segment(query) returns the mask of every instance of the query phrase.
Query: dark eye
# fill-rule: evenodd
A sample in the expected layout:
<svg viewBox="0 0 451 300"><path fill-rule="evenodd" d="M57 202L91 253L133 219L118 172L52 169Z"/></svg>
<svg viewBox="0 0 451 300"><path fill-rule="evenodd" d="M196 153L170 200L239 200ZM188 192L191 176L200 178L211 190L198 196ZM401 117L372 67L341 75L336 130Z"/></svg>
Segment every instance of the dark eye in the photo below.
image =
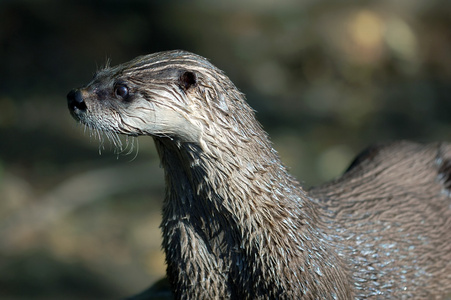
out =
<svg viewBox="0 0 451 300"><path fill-rule="evenodd" d="M118 97L122 97L120 98L126 99L128 97L129 93L128 87L124 85L117 85L115 88L115 95Z"/></svg>

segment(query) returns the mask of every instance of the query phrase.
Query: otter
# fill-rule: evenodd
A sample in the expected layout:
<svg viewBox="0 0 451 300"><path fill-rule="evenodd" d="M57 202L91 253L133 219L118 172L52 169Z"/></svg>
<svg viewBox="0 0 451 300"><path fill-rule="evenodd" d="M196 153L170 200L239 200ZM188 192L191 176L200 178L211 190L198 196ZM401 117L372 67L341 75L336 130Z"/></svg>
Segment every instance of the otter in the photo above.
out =
<svg viewBox="0 0 451 300"><path fill-rule="evenodd" d="M446 143L420 144L404 141L371 147L358 156L341 178L306 191L288 172L244 97L225 74L203 57L184 51L168 51L139 57L123 64L98 71L90 83L67 94L69 111L75 119L95 131L103 131L113 137L118 134L133 136L147 135L153 138L165 173L166 193L163 205L162 231L168 278L173 296L178 299L329 299L391 298L442 299L451 296L451 145Z"/></svg>

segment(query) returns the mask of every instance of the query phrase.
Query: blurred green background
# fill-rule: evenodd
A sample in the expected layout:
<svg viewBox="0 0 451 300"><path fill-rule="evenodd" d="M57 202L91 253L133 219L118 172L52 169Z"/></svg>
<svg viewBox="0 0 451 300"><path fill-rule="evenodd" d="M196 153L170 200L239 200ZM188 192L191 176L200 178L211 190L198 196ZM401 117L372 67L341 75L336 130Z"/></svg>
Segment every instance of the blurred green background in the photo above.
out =
<svg viewBox="0 0 451 300"><path fill-rule="evenodd" d="M160 210L164 191L162 174L151 138L139 137L139 153L117 154L107 141L101 149L99 142L74 121L68 113L65 96L69 90L87 83L97 69L110 59L113 65L127 61L139 55L165 50L184 49L203 55L224 71L246 95L285 163L306 186L318 184L339 175L358 152L371 143L402 139L424 142L449 139L451 128L451 6L450 0L300 1L289 0L273 1L62 1L0 1L0 241L0 299L116 299L139 291L164 274L163 254L160 248Z"/></svg>

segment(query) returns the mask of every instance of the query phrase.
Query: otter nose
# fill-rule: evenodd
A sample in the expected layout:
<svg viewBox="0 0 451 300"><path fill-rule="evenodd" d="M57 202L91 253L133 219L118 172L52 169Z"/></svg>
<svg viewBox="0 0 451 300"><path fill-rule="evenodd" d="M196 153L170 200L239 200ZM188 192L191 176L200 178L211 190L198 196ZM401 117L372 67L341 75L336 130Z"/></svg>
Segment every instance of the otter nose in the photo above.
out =
<svg viewBox="0 0 451 300"><path fill-rule="evenodd" d="M87 107L83 99L83 97L81 91L78 89L72 89L67 95L68 106L71 111L74 111L75 107L76 108L83 111L87 109Z"/></svg>

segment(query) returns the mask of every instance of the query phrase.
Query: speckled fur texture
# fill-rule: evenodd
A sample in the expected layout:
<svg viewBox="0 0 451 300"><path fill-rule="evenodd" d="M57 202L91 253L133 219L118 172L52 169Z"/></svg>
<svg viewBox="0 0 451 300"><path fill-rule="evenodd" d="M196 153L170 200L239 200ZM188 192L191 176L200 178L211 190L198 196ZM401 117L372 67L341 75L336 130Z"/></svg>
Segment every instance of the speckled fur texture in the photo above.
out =
<svg viewBox="0 0 451 300"><path fill-rule="evenodd" d="M121 65L100 70L89 84L68 94L68 104L72 115L95 132L104 132L117 143L117 134L153 136L165 172L166 194L163 209L163 247L166 254L167 274L175 299L408 299L445 299L451 295L451 146L447 144L422 145L408 142L400 142L372 147L358 156L347 172L335 181L307 191L288 173L244 97L226 76L203 57L183 51L170 51L143 56Z"/></svg>

